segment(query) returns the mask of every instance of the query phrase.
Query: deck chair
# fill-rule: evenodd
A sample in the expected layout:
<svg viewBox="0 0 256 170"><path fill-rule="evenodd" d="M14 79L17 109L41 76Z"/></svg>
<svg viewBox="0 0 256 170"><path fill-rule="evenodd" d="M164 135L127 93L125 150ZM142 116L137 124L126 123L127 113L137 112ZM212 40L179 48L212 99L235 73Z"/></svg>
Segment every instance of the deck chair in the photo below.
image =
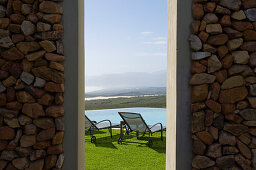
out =
<svg viewBox="0 0 256 170"><path fill-rule="evenodd" d="M141 114L137 113L123 112L118 112L121 117L122 118L125 125L125 130L126 128L125 134L121 133L119 138L118 141L119 144L122 144L122 142L131 143L147 144L150 148L153 144L153 143L150 137L153 133L161 131L161 139L163 142L163 131L166 130L166 127L162 126L162 124L161 123L157 123L153 125L147 125L143 118L142 118ZM148 142L146 143L134 142L128 141L126 141L122 138L125 136L133 137L137 137L138 140L139 138L139 133L143 133L142 134L144 137L148 132ZM122 130L122 127L121 128Z"/></svg>
<svg viewBox="0 0 256 170"><path fill-rule="evenodd" d="M91 121L85 114L85 133L89 132L91 136L91 139L84 139L86 140L90 140L92 144L93 143L96 143L96 138L93 134L93 133L95 130L108 129L110 133L112 139L112 129L113 127L117 127L118 129L119 125L120 124L115 123L111 123L111 121L109 120L103 120L99 122L93 121Z"/></svg>

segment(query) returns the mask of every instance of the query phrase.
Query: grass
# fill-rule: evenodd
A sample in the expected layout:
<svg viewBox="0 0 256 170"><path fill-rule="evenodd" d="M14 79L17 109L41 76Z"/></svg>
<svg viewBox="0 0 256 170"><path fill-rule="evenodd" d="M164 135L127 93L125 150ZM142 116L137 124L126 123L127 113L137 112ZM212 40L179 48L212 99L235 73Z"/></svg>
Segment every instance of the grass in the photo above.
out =
<svg viewBox="0 0 256 170"><path fill-rule="evenodd" d="M141 107L146 107L161 108L165 108L166 106L166 96L145 96L147 97L143 97L125 98L117 98L111 99L93 100L85 101L85 110L94 110L107 109L122 108Z"/></svg>
<svg viewBox="0 0 256 170"><path fill-rule="evenodd" d="M86 140L85 143L85 162L86 170L165 170L165 164L166 154L165 150L166 146L165 133L164 131L164 141L160 140L161 133L159 132L153 134L152 138L153 142L153 146L150 148L146 145L138 144L124 143L121 145L116 142L119 136L119 130L113 130L113 136L112 140L108 131L109 130L102 130L95 133L97 140L96 144L92 144L90 141ZM147 142L146 138L142 137L141 139L132 138L126 140L132 141ZM86 134L85 138L89 140L90 136Z"/></svg>

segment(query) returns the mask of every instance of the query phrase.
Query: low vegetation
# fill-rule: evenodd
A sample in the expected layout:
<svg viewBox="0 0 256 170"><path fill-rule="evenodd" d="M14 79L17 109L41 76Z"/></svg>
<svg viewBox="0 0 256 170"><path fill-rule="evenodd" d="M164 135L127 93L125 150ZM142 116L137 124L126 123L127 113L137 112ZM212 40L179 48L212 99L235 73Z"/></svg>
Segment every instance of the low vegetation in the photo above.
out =
<svg viewBox="0 0 256 170"><path fill-rule="evenodd" d="M160 136L160 132L154 133L152 137L153 145L150 149L147 145L137 144L127 144L123 143L122 145L118 144L117 140L119 136L119 130L113 130L113 138L110 137L108 130L100 131L95 134L97 140L96 144L93 144L88 140L85 141L85 169L92 170L150 170L165 170L166 150L166 134L164 131L164 141L161 141ZM127 140L134 141L147 142L146 138L143 137L139 139L133 138ZM85 138L90 140L90 135L86 134Z"/></svg>
<svg viewBox="0 0 256 170"><path fill-rule="evenodd" d="M164 108L166 107L166 96L145 96L147 97L142 97L124 98L117 98L109 99L93 100L85 101L85 110L93 110L108 109L123 108L142 107L162 108Z"/></svg>

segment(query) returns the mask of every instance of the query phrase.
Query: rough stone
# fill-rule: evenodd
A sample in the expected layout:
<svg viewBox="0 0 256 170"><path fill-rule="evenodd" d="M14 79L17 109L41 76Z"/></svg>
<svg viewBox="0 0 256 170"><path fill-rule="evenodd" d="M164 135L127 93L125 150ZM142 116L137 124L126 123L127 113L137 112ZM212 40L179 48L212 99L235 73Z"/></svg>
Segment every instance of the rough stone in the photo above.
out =
<svg viewBox="0 0 256 170"><path fill-rule="evenodd" d="M35 42L20 42L16 45L19 50L24 54L28 54L29 52L33 52L39 50L40 48L40 47L39 43Z"/></svg>
<svg viewBox="0 0 256 170"><path fill-rule="evenodd" d="M245 120L254 121L256 121L256 110L254 109L246 109L244 110L243 110L240 112L239 113Z"/></svg>
<svg viewBox="0 0 256 170"><path fill-rule="evenodd" d="M49 106L51 107L47 107L46 110L46 115L49 116L56 118L64 115L64 110L62 106Z"/></svg>
<svg viewBox="0 0 256 170"><path fill-rule="evenodd" d="M48 32L42 32L41 35L41 39L44 40L53 40L51 41L55 40L59 40L62 39L63 35L63 32L57 31L50 31Z"/></svg>
<svg viewBox="0 0 256 170"><path fill-rule="evenodd" d="M6 89L6 88L0 81L0 93L4 92Z"/></svg>
<svg viewBox="0 0 256 170"><path fill-rule="evenodd" d="M15 168L20 169L25 169L29 164L27 158L23 157L25 158L18 158L13 160L12 163Z"/></svg>
<svg viewBox="0 0 256 170"><path fill-rule="evenodd" d="M13 61L18 60L20 60L24 58L24 56L16 47L12 47L12 48L5 51L1 53L1 55L4 59Z"/></svg>
<svg viewBox="0 0 256 170"><path fill-rule="evenodd" d="M243 43L243 39L241 38L237 38L239 39L233 39L228 41L227 44L229 50L232 51L238 49Z"/></svg>
<svg viewBox="0 0 256 170"><path fill-rule="evenodd" d="M249 10L248 8L245 12L247 17L250 21L256 21L256 8L251 8Z"/></svg>
<svg viewBox="0 0 256 170"><path fill-rule="evenodd" d="M220 24L208 24L206 27L206 32L210 34L218 34L222 33L222 28Z"/></svg>
<svg viewBox="0 0 256 170"><path fill-rule="evenodd" d="M232 65L232 66L228 71L229 75L239 74L243 76L244 77L246 77L250 75L253 75L253 72L249 66L245 65Z"/></svg>
<svg viewBox="0 0 256 170"><path fill-rule="evenodd" d="M18 157L18 156L15 151L10 151L4 150L1 154L0 160L1 158L1 160L5 160L10 161Z"/></svg>
<svg viewBox="0 0 256 170"><path fill-rule="evenodd" d="M47 156L47 158L45 160L45 166L43 166L47 169L50 169L54 167L55 167L57 160L57 155L51 155Z"/></svg>
<svg viewBox="0 0 256 170"><path fill-rule="evenodd" d="M29 135L27 136L28 135L23 135L21 138L20 142L20 146L23 147L28 147L33 146L36 142L36 137L34 136Z"/></svg>
<svg viewBox="0 0 256 170"><path fill-rule="evenodd" d="M30 160L33 161L44 158L46 155L47 155L45 150L35 150L35 152L34 150L30 156Z"/></svg>
<svg viewBox="0 0 256 170"><path fill-rule="evenodd" d="M233 167L235 164L235 160L234 155L227 155L229 156L224 156L216 159L216 165L221 169L225 169Z"/></svg>
<svg viewBox="0 0 256 170"><path fill-rule="evenodd" d="M197 155L198 156L195 156L192 162L192 167L196 168L201 169L207 168L215 165L215 162L209 158L205 156L201 156Z"/></svg>
<svg viewBox="0 0 256 170"><path fill-rule="evenodd" d="M45 87L45 91L52 92L64 92L64 84L58 84L51 82L47 82L49 83L46 83Z"/></svg>
<svg viewBox="0 0 256 170"><path fill-rule="evenodd" d="M224 146L223 149L223 155L233 155L239 153L239 151L236 147L232 146Z"/></svg>
<svg viewBox="0 0 256 170"><path fill-rule="evenodd" d="M207 98L208 94L208 85L206 84L202 84L204 85L194 86L193 85L192 92L192 103L200 102L203 101Z"/></svg>
<svg viewBox="0 0 256 170"><path fill-rule="evenodd" d="M59 62L65 61L64 60L64 56L52 53L46 53L45 58L50 61ZM192 53L192 60L193 58L193 54L195 53ZM205 55L207 55L206 53Z"/></svg>
<svg viewBox="0 0 256 170"><path fill-rule="evenodd" d="M212 84L211 87L212 89L211 98L215 101L218 99L220 90L220 86L218 82L216 82Z"/></svg>
<svg viewBox="0 0 256 170"><path fill-rule="evenodd" d="M238 154L239 155L235 155L235 160L239 166L240 166L245 170L246 170L249 169L247 170L251 169L251 168L250 164L251 166L251 161L248 160L243 157L242 155Z"/></svg>
<svg viewBox="0 0 256 170"><path fill-rule="evenodd" d="M40 22L38 22L37 25L37 32L41 32L50 31L51 29L51 25L46 23Z"/></svg>
<svg viewBox="0 0 256 170"><path fill-rule="evenodd" d="M251 159L252 155L251 157L251 152L249 148L244 144L240 141L238 139L237 141L237 145L242 155L246 157L247 159Z"/></svg>
<svg viewBox="0 0 256 170"><path fill-rule="evenodd" d="M203 47L203 51L206 52L216 53L217 49L214 47L208 44L204 44Z"/></svg>
<svg viewBox="0 0 256 170"><path fill-rule="evenodd" d="M233 21L232 23L232 27L238 31L245 31L246 30L253 29L253 27L252 23L244 21Z"/></svg>
<svg viewBox="0 0 256 170"><path fill-rule="evenodd" d="M256 97L249 97L247 98L252 108L256 108Z"/></svg>
<svg viewBox="0 0 256 170"><path fill-rule="evenodd" d="M194 4L193 7L193 11L192 9L193 13L193 16L195 20L199 20L204 16L204 12L203 7L201 4Z"/></svg>
<svg viewBox="0 0 256 170"><path fill-rule="evenodd" d="M194 74L191 79L190 82L191 85L197 85L206 84L210 84L214 82L216 78L216 76L209 74L204 73L200 73L198 74Z"/></svg>
<svg viewBox="0 0 256 170"><path fill-rule="evenodd" d="M32 74L25 72L24 71L21 75L21 80L27 84L28 85L32 84L34 80L34 76Z"/></svg>
<svg viewBox="0 0 256 170"><path fill-rule="evenodd" d="M206 67L203 65L199 63L201 62L195 61L192 63L191 72L192 73L202 73L206 71ZM256 58L255 56L255 60L256 62Z"/></svg>
<svg viewBox="0 0 256 170"><path fill-rule="evenodd" d="M57 168L61 168L63 164L64 160L64 154L60 154L57 161L56 166Z"/></svg>
<svg viewBox="0 0 256 170"><path fill-rule="evenodd" d="M232 113L231 114L227 114L225 115L225 119L231 122L231 123L235 123L240 124L243 120L239 115Z"/></svg>
<svg viewBox="0 0 256 170"><path fill-rule="evenodd" d="M195 112L197 113L193 113L192 124L192 133L200 132L201 131L205 130L204 122L205 120L205 113L203 112Z"/></svg>
<svg viewBox="0 0 256 170"><path fill-rule="evenodd" d="M52 41L45 40L40 42L40 46L47 52L50 53L54 51L56 51L56 47Z"/></svg>
<svg viewBox="0 0 256 170"><path fill-rule="evenodd" d="M225 70L220 70L222 71L215 72L214 75L215 75L218 82L222 83L226 80L227 76L227 71Z"/></svg>
<svg viewBox="0 0 256 170"><path fill-rule="evenodd" d="M255 96L256 96L256 84L252 84L251 86L250 84L250 95Z"/></svg>
<svg viewBox="0 0 256 170"><path fill-rule="evenodd" d="M57 3L50 1L43 1L39 6L39 10L44 13L57 14L62 14L63 10L61 6L60 7Z"/></svg>
<svg viewBox="0 0 256 170"><path fill-rule="evenodd" d="M216 143L211 145L208 147L208 149L206 155L209 157L214 158L218 158L222 156L222 149L221 144Z"/></svg>
<svg viewBox="0 0 256 170"><path fill-rule="evenodd" d="M231 20L229 15L224 15L220 20L220 24L223 26L231 26Z"/></svg>
<svg viewBox="0 0 256 170"><path fill-rule="evenodd" d="M23 115L20 115L18 119L21 126L22 124L23 126L28 124L32 123L32 119L27 116Z"/></svg>
<svg viewBox="0 0 256 170"><path fill-rule="evenodd" d="M11 140L15 138L15 130L7 126L3 126L1 127L0 128L0 140Z"/></svg>
<svg viewBox="0 0 256 170"><path fill-rule="evenodd" d="M37 119L33 120L33 124L34 124L38 127L42 129L45 129L54 128L55 126L53 119L49 118L39 118L41 119Z"/></svg>
<svg viewBox="0 0 256 170"><path fill-rule="evenodd" d="M217 5L215 12L216 13L220 14L229 15L231 14L231 11L228 9L221 6Z"/></svg>
<svg viewBox="0 0 256 170"><path fill-rule="evenodd" d="M31 117L31 118L35 118L35 119L41 116L45 116L45 114L43 108L40 104L36 103L34 103L30 104L26 103L23 105L22 112L25 114Z"/></svg>
<svg viewBox="0 0 256 170"><path fill-rule="evenodd" d="M63 153L63 149L62 145L55 145L53 146L48 147L47 152L47 154L54 155L52 154L57 154L55 155Z"/></svg>
<svg viewBox="0 0 256 170"><path fill-rule="evenodd" d="M208 145L211 145L214 141L214 140L210 133L206 132L207 131L204 131L196 133L197 137L204 143Z"/></svg>
<svg viewBox="0 0 256 170"><path fill-rule="evenodd" d="M221 90L220 95L220 103L235 103L244 99L245 99L248 94L248 92L246 88L247 87L241 86L243 87L238 87L230 89L225 90Z"/></svg>
<svg viewBox="0 0 256 170"><path fill-rule="evenodd" d="M202 49L202 43L198 36L194 35L190 35L189 42L190 40L190 45L193 50L198 51L201 49ZM56 48L55 49L56 51Z"/></svg>
<svg viewBox="0 0 256 170"><path fill-rule="evenodd" d="M48 128L50 129L43 130L38 133L37 137L37 141L42 142L40 141L44 141L51 140L55 135L55 128Z"/></svg>
<svg viewBox="0 0 256 170"><path fill-rule="evenodd" d="M20 91L16 93L17 100L21 103L34 103L35 101L35 100L31 95L24 91Z"/></svg>
<svg viewBox="0 0 256 170"><path fill-rule="evenodd" d="M62 15L56 14L46 14L45 16L44 14L42 20L45 22L52 24L60 23L62 17L60 16Z"/></svg>
<svg viewBox="0 0 256 170"><path fill-rule="evenodd" d="M45 141L37 142L34 146L33 144L33 149L37 149L35 150L42 149L47 149L50 145L51 147L51 141L47 140L49 141Z"/></svg>
<svg viewBox="0 0 256 170"><path fill-rule="evenodd" d="M212 55L208 60L208 73L210 73L220 70L222 66L221 62L219 60L216 55Z"/></svg>
<svg viewBox="0 0 256 170"><path fill-rule="evenodd" d="M33 74L38 77L43 78L45 80L50 80L56 83L63 83L64 81L64 74L60 72L53 69L48 68L44 66L40 67L32 69Z"/></svg>
<svg viewBox="0 0 256 170"><path fill-rule="evenodd" d="M249 128L248 130L248 127L240 124L228 124L228 123L224 125L224 130L231 133L236 136L238 136L244 133L248 132Z"/></svg>
<svg viewBox="0 0 256 170"><path fill-rule="evenodd" d="M224 57L221 61L223 68L227 69L231 67L233 63L233 59L234 60L232 55L228 55Z"/></svg>
<svg viewBox="0 0 256 170"><path fill-rule="evenodd" d="M29 168L25 169L28 170L43 170L44 163L44 159L40 159L42 160L38 160L30 163Z"/></svg>
<svg viewBox="0 0 256 170"><path fill-rule="evenodd" d="M256 31L252 30L247 30L243 32L243 34L245 41L255 41L256 39Z"/></svg>
<svg viewBox="0 0 256 170"><path fill-rule="evenodd" d="M216 35L213 35L208 38L207 43L211 45L221 45L225 44L228 40L228 36L225 34L220 34Z"/></svg>
<svg viewBox="0 0 256 170"><path fill-rule="evenodd" d="M242 46L241 47L242 50L250 52L256 52L256 47L255 49L256 44L256 41L247 41L249 42L244 42Z"/></svg>
<svg viewBox="0 0 256 170"><path fill-rule="evenodd" d="M7 48L9 48L13 46L14 45L10 37L9 36L7 37L1 38L0 41L0 47Z"/></svg>
<svg viewBox="0 0 256 170"><path fill-rule="evenodd" d="M221 87L221 89L231 89L231 88L243 86L245 83L244 78L241 76L233 76L229 78L224 81Z"/></svg>
<svg viewBox="0 0 256 170"><path fill-rule="evenodd" d="M221 111L221 105L218 103L212 100L207 100L205 103L207 107L211 109L213 111L217 113L220 113Z"/></svg>
<svg viewBox="0 0 256 170"><path fill-rule="evenodd" d="M9 127L14 128L19 128L20 126L18 120L19 119L11 118L13 119L7 118L5 118L4 121Z"/></svg>
<svg viewBox="0 0 256 170"><path fill-rule="evenodd" d="M224 29L223 27L223 31L227 34L230 39L239 38L240 38L244 35L242 33L236 30L229 27L225 27Z"/></svg>
<svg viewBox="0 0 256 170"><path fill-rule="evenodd" d="M25 56L26 57L28 61L35 61L43 57L45 53L45 52L46 51L42 50L37 52L31 53Z"/></svg>
<svg viewBox="0 0 256 170"><path fill-rule="evenodd" d="M27 36L34 34L36 29L35 25L29 21L25 21L27 20L23 21L21 25L21 29L24 35Z"/></svg>
<svg viewBox="0 0 256 170"><path fill-rule="evenodd" d="M39 99L38 98L38 103L42 105L48 106L51 105L54 99L55 98L51 95L47 93L44 95Z"/></svg>
<svg viewBox="0 0 256 170"><path fill-rule="evenodd" d="M65 130L64 129L64 117L59 117L55 119L55 122L56 130L61 131Z"/></svg>
<svg viewBox="0 0 256 170"><path fill-rule="evenodd" d="M238 64L247 64L249 60L250 57L247 51L234 51L233 53L232 51L232 55L234 58L234 62Z"/></svg>
<svg viewBox="0 0 256 170"><path fill-rule="evenodd" d="M234 11L236 12L232 13L231 17L236 20L242 20L246 19L246 16L243 10L238 10L240 11Z"/></svg>
<svg viewBox="0 0 256 170"><path fill-rule="evenodd" d="M45 80L38 77L36 77L35 80L34 87L38 87L41 88L45 86L46 82Z"/></svg>
<svg viewBox="0 0 256 170"><path fill-rule="evenodd" d="M32 124L28 124L30 125L26 125L24 129L25 136L26 135L35 135L37 130L36 126Z"/></svg>
<svg viewBox="0 0 256 170"><path fill-rule="evenodd" d="M218 22L218 17L213 13L208 13L204 16L203 20L208 24L213 24Z"/></svg>

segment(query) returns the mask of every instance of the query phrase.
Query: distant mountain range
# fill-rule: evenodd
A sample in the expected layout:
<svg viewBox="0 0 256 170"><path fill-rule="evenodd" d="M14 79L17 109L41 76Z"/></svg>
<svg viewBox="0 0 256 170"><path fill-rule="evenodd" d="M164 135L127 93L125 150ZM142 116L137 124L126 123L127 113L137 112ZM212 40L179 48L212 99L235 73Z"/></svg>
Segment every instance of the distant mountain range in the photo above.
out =
<svg viewBox="0 0 256 170"><path fill-rule="evenodd" d="M160 87L166 87L166 71L160 71L156 72L149 73L141 72L133 72L114 74L108 74L97 76L86 76L86 84L85 88L87 93L94 91L99 92L95 90L97 90L106 89L111 91L116 90L121 92L122 90L133 89L146 89L144 88L152 89ZM134 90L137 92L138 94L138 90ZM123 93L127 93L125 92L123 91Z"/></svg>
<svg viewBox="0 0 256 170"><path fill-rule="evenodd" d="M85 96L86 98L91 97L96 97L101 96L105 97L114 96L134 96L151 95L166 95L166 87L145 87L143 88L134 88L122 89L104 90L100 90L92 92L89 92L85 94Z"/></svg>

